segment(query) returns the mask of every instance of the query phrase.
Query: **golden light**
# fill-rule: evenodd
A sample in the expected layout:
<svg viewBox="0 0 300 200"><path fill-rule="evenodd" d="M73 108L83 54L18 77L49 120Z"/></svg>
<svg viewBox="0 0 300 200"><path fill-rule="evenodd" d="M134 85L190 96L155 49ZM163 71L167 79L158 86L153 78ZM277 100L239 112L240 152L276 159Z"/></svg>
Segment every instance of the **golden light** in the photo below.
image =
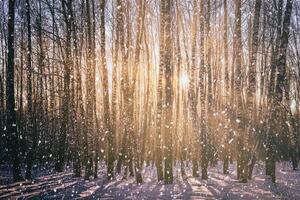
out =
<svg viewBox="0 0 300 200"><path fill-rule="evenodd" d="M189 78L187 73L186 72L182 72L180 75L179 79L181 80L179 80L181 87L186 89L188 86L189 82Z"/></svg>

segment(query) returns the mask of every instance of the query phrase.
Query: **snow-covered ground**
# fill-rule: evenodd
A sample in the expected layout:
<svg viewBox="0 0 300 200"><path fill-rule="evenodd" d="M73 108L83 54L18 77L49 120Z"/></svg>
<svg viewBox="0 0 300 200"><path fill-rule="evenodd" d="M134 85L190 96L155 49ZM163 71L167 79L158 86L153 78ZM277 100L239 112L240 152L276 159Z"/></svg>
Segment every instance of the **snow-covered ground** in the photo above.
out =
<svg viewBox="0 0 300 200"><path fill-rule="evenodd" d="M270 180L264 174L264 167L261 163L255 166L253 179L247 183L238 183L236 179L236 169L235 165L230 165L230 175L222 175L222 162L215 167L209 169L209 180L205 181L191 176L190 166L186 167L187 171L187 176L182 178L179 166L175 167L174 174L174 184L166 185L157 182L155 168L150 166L144 168L143 173L144 183L139 185L135 183L134 176L123 180L122 176L118 176L115 180L109 182L105 181L105 167L102 166L99 172L99 178L91 181L85 181L81 178L76 178L72 177L72 173L70 169L63 173L58 173L41 175L31 182L27 181L4 185L0 185L0 199L22 199L32 197L41 197L38 199L139 199L233 199L289 199L300 200L300 171L292 171L290 165L286 163L277 163L277 184L273 185ZM5 179L5 174L1 173L2 179Z"/></svg>

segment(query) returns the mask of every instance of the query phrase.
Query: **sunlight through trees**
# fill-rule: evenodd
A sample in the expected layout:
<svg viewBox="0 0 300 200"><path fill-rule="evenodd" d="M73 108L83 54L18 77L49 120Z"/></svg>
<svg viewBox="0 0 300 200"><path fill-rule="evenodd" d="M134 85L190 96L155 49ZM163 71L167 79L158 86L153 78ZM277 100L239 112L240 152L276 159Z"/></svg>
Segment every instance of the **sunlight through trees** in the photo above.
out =
<svg viewBox="0 0 300 200"><path fill-rule="evenodd" d="M187 177L190 165L192 176L204 180L210 180L209 170L221 163L223 174L229 175L230 164L236 163L236 179L243 184L251 180L254 167L259 163L263 163L266 175L276 182L276 162L290 161L294 170L298 169L300 154L300 22L300 1L286 0L265 1L261 0L94 0L9 0L0 2L0 165L8 165L15 181L34 178L36 170L41 167L50 168L56 172L63 172L67 169L72 169L75 176L90 180L99 178L99 169L105 168L107 181L114 181L119 175L126 179L135 176L135 183L145 183L143 174L145 166L152 166L158 181L168 184L174 183L176 166L180 165L181 177Z"/></svg>

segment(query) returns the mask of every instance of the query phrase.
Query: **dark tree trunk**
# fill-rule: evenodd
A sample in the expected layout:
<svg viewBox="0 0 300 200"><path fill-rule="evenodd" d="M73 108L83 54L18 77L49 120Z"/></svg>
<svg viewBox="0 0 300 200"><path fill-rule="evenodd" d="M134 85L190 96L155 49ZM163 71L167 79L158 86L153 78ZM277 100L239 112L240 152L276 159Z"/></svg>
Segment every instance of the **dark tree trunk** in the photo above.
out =
<svg viewBox="0 0 300 200"><path fill-rule="evenodd" d="M287 0L286 9L283 22L282 34L280 40L280 44L277 61L277 71L278 69L276 87L275 101L277 102L281 102L283 100L284 90L286 93L285 97L288 99L289 95L288 94L289 90L287 89L288 83L287 85L286 74L286 63L287 53L289 38L290 29L291 17L292 12L293 0Z"/></svg>
<svg viewBox="0 0 300 200"><path fill-rule="evenodd" d="M201 60L200 69L199 80L200 98L201 110L200 125L200 129L201 137L200 135L201 145L201 173L201 177L204 181L208 179L207 167L208 169L208 146L207 129L206 100L206 88L204 82L205 84L205 76L206 72L205 65L204 38L204 19L205 21L204 12L204 3L202 0L200 7L200 29L201 33L200 44L200 54Z"/></svg>
<svg viewBox="0 0 300 200"><path fill-rule="evenodd" d="M199 168L198 163L199 155L198 157L199 151L198 152L199 142L199 137L198 133L199 129L198 122L199 118L197 110L197 95L195 91L195 87L196 83L195 79L196 71L196 56L197 28L197 14L196 16L197 10L197 1L195 0L194 3L194 8L193 13L191 37L192 39L192 53L191 70L190 77L188 94L189 100L189 110L191 114L192 120L193 135L192 136L194 141L192 143L192 154L193 152L192 159L192 173L194 177L198 177L199 175Z"/></svg>
<svg viewBox="0 0 300 200"><path fill-rule="evenodd" d="M249 77L248 98L247 96L248 104L247 108L248 106L249 126L250 124L249 131L250 131L249 135L253 135L252 130L255 129L255 125L256 123L255 118L256 109L255 111L256 105L255 99L256 89L256 73L257 53L259 45L258 43L259 27L260 13L262 2L262 0L256 0L255 5L255 9L253 25L252 41L250 58ZM248 174L248 178L251 179L253 167L254 167L256 159L255 153L253 150L252 155L253 153L252 158L249 167ZM254 138L253 137L248 140L254 140Z"/></svg>
<svg viewBox="0 0 300 200"><path fill-rule="evenodd" d="M75 60L74 67L73 71L74 77L76 73L76 78L73 78L72 77L73 91L73 96L71 102L73 102L73 106L72 110L73 112L72 116L74 121L72 122L74 127L73 133L74 132L75 141L73 159L74 164L73 162L74 170L73 168L74 176L77 177L81 177L81 173L82 167L81 163L82 151L81 153L82 144L81 140L82 136L82 131L86 129L83 128L84 121L83 120L85 114L84 113L82 98L81 74L81 72L79 68L79 58L77 34L76 28L75 17L73 10L73 8L70 8L70 16L72 32L72 38L74 50L73 49ZM75 87L75 82L77 83L76 88Z"/></svg>
<svg viewBox="0 0 300 200"><path fill-rule="evenodd" d="M131 88L132 93L131 95L133 99L135 94L135 89L138 72L138 67L140 63L140 57L142 41L142 37L144 32L144 23L145 13L146 3L148 2L139 2L138 7L138 12L137 29L137 34L135 51L134 56L135 54L134 63L134 69L133 69L135 73L133 74L132 89ZM144 145L146 145L142 142L144 142L146 138L146 132L144 132L144 137L142 138L138 136L137 131L138 130L133 130L134 132L133 145L133 150L134 170L136 177L136 182L138 183L142 183L143 181L141 172L142 170L142 160ZM139 149L138 141L143 141L141 142L143 146ZM132 110L132 119L134 119L134 109L133 107ZM134 108L134 103L132 103L132 105ZM145 120L145 123L147 123L147 120ZM147 108L148 104L145 107Z"/></svg>
<svg viewBox="0 0 300 200"><path fill-rule="evenodd" d="M59 143L58 156L55 168L56 168L56 171L61 172L65 169L64 168L66 160L66 152L67 146L66 139L67 141L67 136L69 133L69 113L70 91L70 76L72 64L71 43L71 21L69 15L70 17L70 8L72 8L71 0L66 1L62 0L62 2L63 14L66 27L66 34L65 53L64 70L63 74L64 86L63 90L62 111L62 119L61 132L59 138Z"/></svg>
<svg viewBox="0 0 300 200"><path fill-rule="evenodd" d="M235 34L234 38L235 42L235 64L236 68L235 81L236 104L236 114L238 131L237 142L237 167L238 179L242 182L247 182L248 175L247 170L247 154L245 144L246 136L244 133L244 123L245 123L243 118L244 114L243 110L244 110L243 106L242 91L243 93L242 86L242 46L241 23L241 0L235 0Z"/></svg>
<svg viewBox="0 0 300 200"><path fill-rule="evenodd" d="M278 71L277 76L277 80L275 89L274 104L273 104L275 108L271 110L271 124L269 136L267 142L267 153L268 158L266 164L266 174L270 176L273 182L277 181L276 180L276 159L275 154L276 154L274 145L276 134L277 129L276 123L277 125L278 120L282 118L283 108L282 110L281 101L282 103L285 90L285 96L287 100L289 99L288 88L287 89L288 84L286 78L286 64L287 52L289 40L289 31L291 20L292 8L293 4L293 0L287 0L282 29L281 35L279 40L277 42L280 43L275 45L279 47L278 51L274 57L276 61L275 63ZM286 122L281 122L284 123Z"/></svg>
<svg viewBox="0 0 300 200"><path fill-rule="evenodd" d="M164 180L167 185L173 183L173 164L172 131L172 118L173 96L173 88L172 84L173 78L173 65L171 61L172 57L172 39L171 35L172 29L171 24L172 26L172 19L171 12L172 4L172 0L166 0L165 7L166 8L165 13L165 32L164 30L165 36L165 50L163 55L160 55L161 57L164 56L165 65L164 70L165 68L165 77L166 81L165 88L165 94L166 116L165 127L166 127L164 140L165 150L165 167L164 176L165 174Z"/></svg>
<svg viewBox="0 0 300 200"><path fill-rule="evenodd" d="M9 148L11 157L13 173L13 177L14 181L22 180L21 172L20 167L20 160L19 156L20 152L19 135L17 126L15 106L14 75L15 62L14 55L15 51L14 50L14 37L15 5L15 0L9 0L8 9L8 19L7 26L8 24L7 35L7 57L6 80L6 107L7 127L7 131Z"/></svg>
<svg viewBox="0 0 300 200"><path fill-rule="evenodd" d="M87 34L87 68L86 90L87 97L86 98L87 105L86 109L87 129L85 139L86 146L85 149L85 179L88 180L92 174L92 167L93 165L92 160L91 149L91 144L89 140L94 134L94 120L93 122L94 114L94 97L95 91L92 89L94 89L95 79L95 69L93 65L93 59L95 59L93 56L93 45L91 16L90 9L90 1L86 0L86 14Z"/></svg>
<svg viewBox="0 0 300 200"><path fill-rule="evenodd" d="M103 105L104 111L104 120L105 128L108 133L107 135L108 143L108 166L107 170L108 178L110 181L114 176L114 163L115 157L114 159L115 151L114 152L115 144L115 134L110 118L109 94L108 81L108 74L106 61L105 42L105 10L106 0L101 0L100 3L100 25L101 41L100 46L101 50L102 72L102 85L104 92L103 98L104 106Z"/></svg>
<svg viewBox="0 0 300 200"><path fill-rule="evenodd" d="M36 143L35 142L37 137L35 131L33 131L33 121L32 116L33 118L32 99L32 68L31 64L32 60L31 56L32 54L31 33L31 22L30 7L29 0L26 0L26 4L25 2L26 7L27 27L27 57L27 100L28 108L27 117L28 115L27 123L27 127L26 132L28 135L27 137L31 139L31 143L27 142L29 143L27 144L29 149L26 160L27 167L26 172L26 179L31 179L31 174L32 166L34 161L35 147L32 145Z"/></svg>
<svg viewBox="0 0 300 200"><path fill-rule="evenodd" d="M270 81L269 85L268 98L268 103L270 104L274 103L274 96L275 88L274 90L276 83L275 84L276 73L275 75L276 69L277 56L279 49L281 36L282 28L282 20L283 4L283 0L279 0L278 4L277 19L277 36L275 46L276 44L275 48L272 53L271 64ZM272 171L274 164L275 160L274 149L275 151L274 145L271 143L274 142L274 136L273 131L275 123L272 123L272 118L274 118L275 114L272 110L271 112L271 125L269 133L267 133L266 140L266 158L265 162L266 168L266 175L271 175L271 174L275 175L275 170L273 173ZM271 176L274 181L276 180L275 176Z"/></svg>
<svg viewBox="0 0 300 200"><path fill-rule="evenodd" d="M229 68L228 51L228 17L227 0L224 0L224 11L223 38L224 47L225 75L225 110L228 112L230 100L229 96L230 90ZM229 140L229 130L226 130L225 142L223 156L223 172L224 174L228 174L229 173L228 169L229 165L229 145L231 144L228 144Z"/></svg>
<svg viewBox="0 0 300 200"><path fill-rule="evenodd" d="M157 132L156 138L155 157L156 155L155 162L156 162L157 174L158 181L162 181L164 177L163 176L162 156L161 141L161 126L163 117L162 116L162 111L163 91L163 75L165 62L164 58L165 59L163 55L165 50L164 41L165 37L164 39L165 32L164 34L165 18L166 2L163 0L161 1L160 10L160 19L161 17L160 24L160 54L159 75L158 79L157 98L157 103L156 124L156 134Z"/></svg>

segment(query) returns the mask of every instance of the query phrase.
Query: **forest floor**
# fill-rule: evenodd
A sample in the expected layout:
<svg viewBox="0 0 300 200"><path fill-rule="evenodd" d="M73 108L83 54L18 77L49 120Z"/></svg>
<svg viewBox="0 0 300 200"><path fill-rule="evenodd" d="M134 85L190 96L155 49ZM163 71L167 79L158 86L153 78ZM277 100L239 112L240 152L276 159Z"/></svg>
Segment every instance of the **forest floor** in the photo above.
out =
<svg viewBox="0 0 300 200"><path fill-rule="evenodd" d="M0 187L0 199L28 199L34 197L33 199L140 199L234 199L289 199L300 200L300 171L292 171L290 165L286 163L278 163L276 172L277 178L276 186L272 184L270 179L264 175L264 167L261 163L256 165L253 174L253 179L247 183L239 183L236 179L236 169L234 164L230 166L230 175L222 175L222 162L215 167L209 168L209 180L205 181L191 176L191 167L187 167L187 176L182 178L179 165L174 168L174 184L166 185L157 182L155 168L150 166L144 168L143 172L144 184L136 184L133 176L123 180L121 176L117 176L115 180L108 182L105 179L105 168L102 164L99 171L99 178L90 181L86 181L82 178L74 178L70 169L63 173L55 173L49 174L37 173L36 178L32 181L26 181L8 184L4 184L3 180L11 175L8 172L0 171L1 184Z"/></svg>

